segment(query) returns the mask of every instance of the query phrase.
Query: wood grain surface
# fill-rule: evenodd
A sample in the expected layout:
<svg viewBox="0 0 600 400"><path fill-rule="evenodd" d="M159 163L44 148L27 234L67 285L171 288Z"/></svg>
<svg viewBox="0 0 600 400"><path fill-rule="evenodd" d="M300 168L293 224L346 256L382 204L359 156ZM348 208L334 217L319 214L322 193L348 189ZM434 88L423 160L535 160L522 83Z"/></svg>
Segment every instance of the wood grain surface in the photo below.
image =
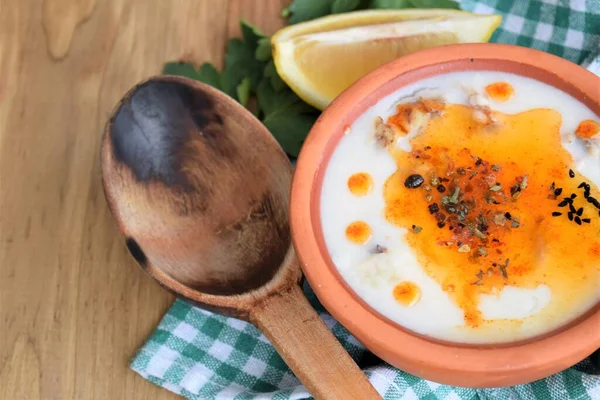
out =
<svg viewBox="0 0 600 400"><path fill-rule="evenodd" d="M128 361L151 332L174 299L135 266L111 218L101 190L99 163L99 144L106 117L121 96L138 81L159 73L164 61L182 58L198 63L209 61L221 65L226 39L239 34L238 21L243 17L270 34L283 24L278 15L285 0L0 0L0 399L170 399L176 396L149 383L128 369Z"/></svg>

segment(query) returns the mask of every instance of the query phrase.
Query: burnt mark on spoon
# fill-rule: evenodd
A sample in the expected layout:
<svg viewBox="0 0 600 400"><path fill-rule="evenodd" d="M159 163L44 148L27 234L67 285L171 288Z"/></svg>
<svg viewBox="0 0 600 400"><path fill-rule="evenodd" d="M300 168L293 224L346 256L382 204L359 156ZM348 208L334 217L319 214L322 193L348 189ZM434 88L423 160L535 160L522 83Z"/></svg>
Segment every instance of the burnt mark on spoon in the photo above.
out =
<svg viewBox="0 0 600 400"><path fill-rule="evenodd" d="M146 184L156 180L179 194L195 195L182 205L181 213L186 214L193 209L205 210L209 206L205 199L209 196L211 188L203 184L202 175L211 173L216 161L227 162L238 155L238 149L229 136L225 134L225 121L218 111L214 102L207 93L179 82L166 80L156 80L143 83L137 87L124 99L114 117L109 123L112 152L116 161L132 171L135 178L139 183Z"/></svg>
<svg viewBox="0 0 600 400"><path fill-rule="evenodd" d="M126 240L126 246L128 249L130 253L137 262L143 267L147 264L147 258L145 254L141 248L138 244L132 237L128 237Z"/></svg>

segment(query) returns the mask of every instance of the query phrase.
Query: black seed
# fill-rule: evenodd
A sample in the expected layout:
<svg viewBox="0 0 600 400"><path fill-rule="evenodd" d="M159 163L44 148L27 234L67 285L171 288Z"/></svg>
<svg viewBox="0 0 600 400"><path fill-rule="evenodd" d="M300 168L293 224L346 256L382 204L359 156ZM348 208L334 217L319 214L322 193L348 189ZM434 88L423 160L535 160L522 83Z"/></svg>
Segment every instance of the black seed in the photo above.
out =
<svg viewBox="0 0 600 400"><path fill-rule="evenodd" d="M559 196L562 192L563 189L562 188L558 188L554 190L554 194L557 196Z"/></svg>
<svg viewBox="0 0 600 400"><path fill-rule="evenodd" d="M436 221L440 222L444 222L446 219L446 215L440 212L439 212L435 214L435 217Z"/></svg>
<svg viewBox="0 0 600 400"><path fill-rule="evenodd" d="M591 221L591 219L589 218L584 218L583 217L582 222L586 223L590 223Z"/></svg>
<svg viewBox="0 0 600 400"><path fill-rule="evenodd" d="M550 185L550 189L552 192L555 188L555 182L552 182L551 187Z"/></svg>
<svg viewBox="0 0 600 400"><path fill-rule="evenodd" d="M573 193L572 193L570 197L570 199L575 199L577 196L577 194Z"/></svg>
<svg viewBox="0 0 600 400"><path fill-rule="evenodd" d="M458 247L461 247L462 246L462 242L460 241L458 241L457 244Z"/></svg>
<svg viewBox="0 0 600 400"><path fill-rule="evenodd" d="M591 196L590 195L587 199L587 201L593 205L597 208L600 209L600 201Z"/></svg>
<svg viewBox="0 0 600 400"><path fill-rule="evenodd" d="M498 242L500 241L496 238L493 238L492 241L494 242Z"/></svg>
<svg viewBox="0 0 600 400"><path fill-rule="evenodd" d="M575 219L574 219L577 224L579 225L583 224L581 222L581 219L577 216L576 215Z"/></svg>
<svg viewBox="0 0 600 400"><path fill-rule="evenodd" d="M569 176L570 178L574 178L575 176L575 174L571 168L569 171Z"/></svg>
<svg viewBox="0 0 600 400"><path fill-rule="evenodd" d="M584 197L585 199L589 198L590 194L590 192L588 191L584 191Z"/></svg>
<svg viewBox="0 0 600 400"><path fill-rule="evenodd" d="M583 182L579 184L578 188L580 188L584 187L586 183L584 182Z"/></svg>
<svg viewBox="0 0 600 400"><path fill-rule="evenodd" d="M481 165L483 160L482 159L478 157L475 163L476 167L477 166Z"/></svg>
<svg viewBox="0 0 600 400"><path fill-rule="evenodd" d="M507 211L504 215L506 219L510 220L512 219L512 215L508 212Z"/></svg>
<svg viewBox="0 0 600 400"><path fill-rule="evenodd" d="M424 178L420 175L416 174L412 174L414 175L411 175L406 179L404 183L405 187L413 189L416 188L420 187L424 182Z"/></svg>
<svg viewBox="0 0 600 400"><path fill-rule="evenodd" d="M582 207L578 209L576 213L578 216L581 216L583 212L583 207Z"/></svg>
<svg viewBox="0 0 600 400"><path fill-rule="evenodd" d="M434 203L428 206L429 213L434 214L438 212L439 211L439 207L437 203Z"/></svg>
<svg viewBox="0 0 600 400"><path fill-rule="evenodd" d="M446 225L445 222L438 222L437 226L440 228L442 228Z"/></svg>
<svg viewBox="0 0 600 400"><path fill-rule="evenodd" d="M573 221L573 214L574 213L570 212L568 214L568 219L571 221Z"/></svg>
<svg viewBox="0 0 600 400"><path fill-rule="evenodd" d="M561 216L563 214L560 212L552 212L552 216L557 217L557 216Z"/></svg>
<svg viewBox="0 0 600 400"><path fill-rule="evenodd" d="M572 203L570 203L569 206L570 212L574 213L575 215L577 212L577 211L574 207Z"/></svg>
<svg viewBox="0 0 600 400"><path fill-rule="evenodd" d="M566 200L564 200L558 204L558 207L564 207L568 204L570 203Z"/></svg>
<svg viewBox="0 0 600 400"><path fill-rule="evenodd" d="M442 185L441 184L439 185L435 188L439 191L437 192L444 193L446 190L446 188Z"/></svg>

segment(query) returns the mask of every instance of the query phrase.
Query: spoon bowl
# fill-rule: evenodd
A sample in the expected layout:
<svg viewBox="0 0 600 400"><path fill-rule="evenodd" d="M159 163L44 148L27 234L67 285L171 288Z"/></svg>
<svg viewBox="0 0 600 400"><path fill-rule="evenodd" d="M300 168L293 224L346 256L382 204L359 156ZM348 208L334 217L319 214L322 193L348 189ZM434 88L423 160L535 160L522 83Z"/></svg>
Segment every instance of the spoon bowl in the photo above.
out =
<svg viewBox="0 0 600 400"><path fill-rule="evenodd" d="M292 174L291 165L285 154L263 125L248 111L226 95L206 85L182 77L160 76L140 83L127 93L117 106L107 124L101 150L102 178L107 202L120 230L125 236L128 249L141 267L170 291L206 309L251 321L269 338L282 356L316 398L380 398L366 378L326 327L304 297L298 285L302 274L291 243L288 216L289 192Z"/></svg>
<svg viewBox="0 0 600 400"><path fill-rule="evenodd" d="M210 87L197 85L178 77L162 77L149 80L138 85L120 102L108 124L102 148L103 183L110 208L120 229L125 235L128 248L142 267L156 277L168 278L165 283L180 283L195 302L211 304L217 299L205 299L201 295L221 295L246 294L270 282L284 261L291 245L288 221L288 208L291 166L286 156L275 141L256 120L239 105ZM166 286L178 294L183 288Z"/></svg>

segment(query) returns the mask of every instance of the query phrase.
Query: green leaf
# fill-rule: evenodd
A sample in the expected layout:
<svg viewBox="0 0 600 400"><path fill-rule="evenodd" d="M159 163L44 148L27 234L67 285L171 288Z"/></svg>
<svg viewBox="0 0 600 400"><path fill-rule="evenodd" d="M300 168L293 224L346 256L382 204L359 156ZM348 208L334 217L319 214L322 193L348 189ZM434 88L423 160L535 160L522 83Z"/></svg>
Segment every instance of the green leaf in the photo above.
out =
<svg viewBox="0 0 600 400"><path fill-rule="evenodd" d="M192 64L179 61L180 62L169 62L164 65L162 73L164 74L171 75L182 76L197 80L198 80L198 73Z"/></svg>
<svg viewBox="0 0 600 400"><path fill-rule="evenodd" d="M435 8L456 9L460 9L460 5L456 1L448 0L411 0L412 5L417 8Z"/></svg>
<svg viewBox="0 0 600 400"><path fill-rule="evenodd" d="M255 53L255 58L260 61L268 61L272 56L272 50L270 38L264 37L259 40Z"/></svg>
<svg viewBox="0 0 600 400"><path fill-rule="evenodd" d="M334 0L333 4L332 5L331 12L335 14L338 13L343 13L355 10L359 5L360 4L360 0Z"/></svg>
<svg viewBox="0 0 600 400"><path fill-rule="evenodd" d="M266 78L269 78L272 87L277 93L287 87L285 83L281 78L277 72L273 60L270 60L266 65L263 73Z"/></svg>
<svg viewBox="0 0 600 400"><path fill-rule="evenodd" d="M226 55L225 53L224 69L221 78L221 86L223 91L232 97L235 97L237 87L245 76L247 76L245 69L250 57L254 59L254 53L249 56L248 52L249 50L241 39L235 39L228 40Z"/></svg>
<svg viewBox="0 0 600 400"><path fill-rule="evenodd" d="M256 48L260 39L267 37L261 30L244 20L240 20L240 27L242 34L243 40L247 45L253 47L251 48Z"/></svg>
<svg viewBox="0 0 600 400"><path fill-rule="evenodd" d="M200 67L198 75L199 75L198 80L199 80L216 88L220 90L220 75L216 68L211 63L205 63Z"/></svg>
<svg viewBox="0 0 600 400"><path fill-rule="evenodd" d="M237 86L236 90L237 98L242 105L246 106L250 97L251 85L251 83L250 78L247 77L242 80L242 82Z"/></svg>
<svg viewBox="0 0 600 400"><path fill-rule="evenodd" d="M292 4L288 8L290 14L289 23L293 24L296 23L310 20L330 14L333 2L333 0L294 0Z"/></svg>
<svg viewBox="0 0 600 400"><path fill-rule="evenodd" d="M302 101L297 95L287 88L279 92L275 92L266 78L259 85L257 91L257 100L263 117L262 120L265 125L278 141L286 153L296 157L303 142L310 129L316 120L319 112Z"/></svg>
<svg viewBox="0 0 600 400"><path fill-rule="evenodd" d="M220 78L219 73L213 65L209 63L205 63L201 66L200 70L196 70L191 63L179 62L169 62L164 65L162 73L164 74L182 76L202 82L212 86L220 90Z"/></svg>
<svg viewBox="0 0 600 400"><path fill-rule="evenodd" d="M266 116L274 112L277 108L281 107L285 107L292 104L297 100L292 97L290 97L286 100L285 96L288 96L283 94L279 95L278 93L274 91L270 84L269 80L263 79L259 84L256 94L259 107L263 116Z"/></svg>
<svg viewBox="0 0 600 400"><path fill-rule="evenodd" d="M283 112L272 115L263 121L264 124L279 143L287 154L294 157L297 157L308 133L317 119L317 115L309 114L290 114Z"/></svg>
<svg viewBox="0 0 600 400"><path fill-rule="evenodd" d="M259 85L257 91L257 97L258 103L264 118L266 118L270 115L285 110L286 112L301 113L311 113L318 112L317 110L305 103L293 92L288 87L278 92L273 89L269 82L265 78Z"/></svg>
<svg viewBox="0 0 600 400"><path fill-rule="evenodd" d="M372 0L371 4L370 4L369 8L386 9L399 9L412 8L411 0Z"/></svg>
<svg viewBox="0 0 600 400"><path fill-rule="evenodd" d="M228 41L227 51L225 58L225 67L221 77L221 89L230 96L235 97L237 93L237 88L244 78L248 77L250 80L251 89L255 90L263 74L265 63L255 58L255 49L253 49L240 39L235 38Z"/></svg>

